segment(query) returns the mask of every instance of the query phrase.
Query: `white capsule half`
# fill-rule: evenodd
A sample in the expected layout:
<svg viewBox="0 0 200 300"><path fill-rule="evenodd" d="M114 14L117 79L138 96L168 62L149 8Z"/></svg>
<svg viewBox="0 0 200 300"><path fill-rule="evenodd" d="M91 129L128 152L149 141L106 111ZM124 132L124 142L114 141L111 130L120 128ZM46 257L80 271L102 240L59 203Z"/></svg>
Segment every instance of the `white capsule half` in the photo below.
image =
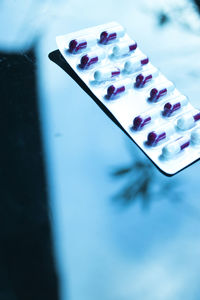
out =
<svg viewBox="0 0 200 300"><path fill-rule="evenodd" d="M134 41L130 42L127 42L121 43L117 45L113 48L113 55L116 57L118 57L129 54L135 51L137 47L137 43Z"/></svg>
<svg viewBox="0 0 200 300"><path fill-rule="evenodd" d="M130 60L125 63L124 66L124 70L129 73L133 73L140 69L141 69L141 63L139 59L137 58Z"/></svg>
<svg viewBox="0 0 200 300"><path fill-rule="evenodd" d="M195 121L193 115L193 113L189 113L185 115L184 116L177 120L177 127L182 130L187 130L191 128L195 125Z"/></svg>
<svg viewBox="0 0 200 300"><path fill-rule="evenodd" d="M143 66L147 64L149 60L148 60L147 56L144 55L140 56L131 58L125 62L124 66L124 70L128 73L130 73L130 74L142 69Z"/></svg>
<svg viewBox="0 0 200 300"><path fill-rule="evenodd" d="M173 158L175 156L180 152L186 148L190 145L190 140L189 136L184 136L168 144L164 147L163 147L162 151L162 155L167 159Z"/></svg>
<svg viewBox="0 0 200 300"><path fill-rule="evenodd" d="M100 82L110 80L114 78L115 77L120 75L120 69L116 67L112 66L108 66L110 67L102 68L94 72L94 79L98 82Z"/></svg>

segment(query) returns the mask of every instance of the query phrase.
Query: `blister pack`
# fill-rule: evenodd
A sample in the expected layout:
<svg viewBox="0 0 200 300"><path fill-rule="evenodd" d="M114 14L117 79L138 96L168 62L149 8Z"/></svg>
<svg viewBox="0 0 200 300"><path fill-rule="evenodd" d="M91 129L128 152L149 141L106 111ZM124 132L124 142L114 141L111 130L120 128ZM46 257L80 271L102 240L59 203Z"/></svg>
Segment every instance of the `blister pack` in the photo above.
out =
<svg viewBox="0 0 200 300"><path fill-rule="evenodd" d="M148 58L139 48L135 40L130 38L123 27L115 21L110 23L89 28L62 36L57 37L57 45L63 57L79 77L119 123L125 132L163 173L170 176L181 170L200 158L200 112L191 105L187 97L180 93L176 88L173 83L166 78L157 68L152 65Z"/></svg>

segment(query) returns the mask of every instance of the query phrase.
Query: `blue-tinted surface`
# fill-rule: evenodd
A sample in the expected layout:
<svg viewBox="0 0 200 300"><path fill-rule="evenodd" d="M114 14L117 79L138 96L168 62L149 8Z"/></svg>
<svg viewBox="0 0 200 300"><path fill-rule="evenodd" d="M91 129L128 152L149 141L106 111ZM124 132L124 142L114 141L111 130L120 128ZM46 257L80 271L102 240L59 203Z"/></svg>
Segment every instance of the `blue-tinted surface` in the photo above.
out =
<svg viewBox="0 0 200 300"><path fill-rule="evenodd" d="M32 8L24 0L22 7L13 8L15 4L3 1L0 16L4 17L4 25L0 30L0 45L2 49L22 49L40 33L37 54L38 89L44 142L46 154L46 163L50 194L55 251L61 280L62 299L79 300L138 300L199 299L200 239L199 162L172 178L166 178L153 169L152 176L156 176L158 186L165 182L178 185L180 200L176 201L169 196L165 197L164 193L158 193L145 210L142 207L140 198L135 202L126 206L112 199L127 180L114 180L110 175L114 168L131 162L133 157L139 151L119 129L114 125L81 88L58 67L48 59L48 53L56 48L55 37L79 29L115 20L126 27L130 35L136 40L143 51L148 54L153 63L188 96L193 104L198 107L198 99L200 76L199 68L200 64L199 56L200 38L174 21L165 27L158 27L156 15L157 1L149 8L147 1L125 1L114 4L110 0L97 3L88 1L62 1L58 3L47 1L43 7L38 2L29 1ZM16 24L11 27L11 21ZM140 160L146 159L141 155Z"/></svg>

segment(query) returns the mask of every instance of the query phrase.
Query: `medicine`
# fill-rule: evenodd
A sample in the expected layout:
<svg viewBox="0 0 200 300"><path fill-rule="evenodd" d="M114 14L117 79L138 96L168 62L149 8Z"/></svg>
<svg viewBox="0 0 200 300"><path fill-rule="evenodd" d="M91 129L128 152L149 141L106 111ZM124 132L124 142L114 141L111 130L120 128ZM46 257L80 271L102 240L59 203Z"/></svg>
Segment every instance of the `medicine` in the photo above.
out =
<svg viewBox="0 0 200 300"><path fill-rule="evenodd" d="M181 95L180 97L173 99L168 102L164 105L163 112L163 116L169 117L176 111L180 109L184 106L188 104L188 100L186 96Z"/></svg>
<svg viewBox="0 0 200 300"><path fill-rule="evenodd" d="M120 38L124 36L125 32L124 28L121 25L117 25L119 26L116 26L109 28L106 30L102 32L101 31L99 43L103 44L107 44Z"/></svg>
<svg viewBox="0 0 200 300"><path fill-rule="evenodd" d="M76 54L87 48L87 49L95 45L97 39L93 36L88 36L87 34L86 36L79 37L81 38L71 40L69 43L68 49L70 53Z"/></svg>
<svg viewBox="0 0 200 300"><path fill-rule="evenodd" d="M113 77L119 76L120 74L120 69L114 66L110 66L110 67L103 68L98 70L94 72L94 79L99 82L105 81L113 79Z"/></svg>
<svg viewBox="0 0 200 300"><path fill-rule="evenodd" d="M139 57L133 58L125 62L124 67L125 72L130 73L128 74L133 73L141 69L142 69L142 67L146 65L149 61L148 56L147 58L144 54L144 56L140 58L137 58Z"/></svg>
<svg viewBox="0 0 200 300"><path fill-rule="evenodd" d="M91 52L81 57L80 63L79 66L81 69L85 69L98 62L99 62L105 58L105 52L100 49L100 50L93 52Z"/></svg>
<svg viewBox="0 0 200 300"><path fill-rule="evenodd" d="M196 121L197 123L200 119L200 112L196 114L189 113L185 115L179 119L178 119L177 123L177 127L182 130L186 130L190 129L196 125Z"/></svg>
<svg viewBox="0 0 200 300"><path fill-rule="evenodd" d="M141 130L142 128L150 123L151 123L158 117L159 113L158 111L153 111L155 112L146 112L142 114L141 114L134 118L133 123L133 129L137 131L137 130Z"/></svg>
<svg viewBox="0 0 200 300"><path fill-rule="evenodd" d="M148 100L151 102L158 102L160 99L161 98L167 95L168 94L170 94L175 88L175 87L172 82L168 81L168 82L158 85L155 87L151 89L150 94Z"/></svg>
<svg viewBox="0 0 200 300"><path fill-rule="evenodd" d="M162 172L167 175L171 176L200 159L200 110L195 109L189 101L187 97L177 90L174 84L170 81L152 64L147 55L143 53L135 40L127 34L123 26L116 22L109 23L100 25L64 35L56 38L58 47L62 55L70 67L72 72L68 73L65 67L57 62L54 54L48 56L63 68L86 92L100 107L128 136L158 168ZM94 130L94 135L99 133Z"/></svg>
<svg viewBox="0 0 200 300"><path fill-rule="evenodd" d="M163 157L167 158L165 159L170 159L172 158L182 151L190 145L190 140L189 136L183 136L172 142L163 147L162 152Z"/></svg>
<svg viewBox="0 0 200 300"><path fill-rule="evenodd" d="M191 134L191 142L196 145L200 145L200 128L196 128L198 129L194 129Z"/></svg>
<svg viewBox="0 0 200 300"><path fill-rule="evenodd" d="M127 90L133 86L133 83L131 79L124 79L126 80L119 81L108 87L107 90L106 98L108 99L112 99L118 97L116 96L121 96L121 94L125 93Z"/></svg>
<svg viewBox="0 0 200 300"><path fill-rule="evenodd" d="M134 41L131 43L126 43L128 42L123 43L119 43L121 44L115 46L113 49L113 56L118 57L129 54L134 52L134 49L135 51L137 47L137 43Z"/></svg>
<svg viewBox="0 0 200 300"><path fill-rule="evenodd" d="M170 136L174 131L174 127L172 127L172 125L169 126L164 129L160 129L155 131L150 132L147 137L147 144L150 146L157 146L157 144L161 142L163 140Z"/></svg>
<svg viewBox="0 0 200 300"><path fill-rule="evenodd" d="M157 76L158 76L159 71L155 68L150 71L142 73L138 75L137 75L134 86L136 87L134 88L142 88L146 86L150 81Z"/></svg>

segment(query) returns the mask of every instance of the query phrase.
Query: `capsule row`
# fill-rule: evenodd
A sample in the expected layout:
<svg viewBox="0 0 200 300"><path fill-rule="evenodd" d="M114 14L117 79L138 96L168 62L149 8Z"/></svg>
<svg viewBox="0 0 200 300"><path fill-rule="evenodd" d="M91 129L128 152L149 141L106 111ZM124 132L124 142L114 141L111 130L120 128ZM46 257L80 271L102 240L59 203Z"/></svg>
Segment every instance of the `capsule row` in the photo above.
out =
<svg viewBox="0 0 200 300"><path fill-rule="evenodd" d="M136 76L133 84L131 78L127 78L122 80L116 81L106 90L108 91L112 85L112 91L116 91L121 90L124 94L129 88L133 87L137 89L146 87L148 83L149 83L159 75L159 71L155 68L151 68L144 71ZM149 103L155 103L162 100L167 96L171 94L175 89L175 87L172 82L168 81L159 84L155 84L153 88L150 89L149 94L146 98ZM102 72L96 71L94 74L94 79L98 82L104 81L102 79L112 78L116 76L120 75L120 69L114 67L112 68L105 68ZM177 100L171 100L164 108L163 116L170 116L177 110L181 108L186 100L180 100L181 104L174 102ZM112 95L114 96L118 96L122 94L117 92ZM112 98L115 99L115 97Z"/></svg>
<svg viewBox="0 0 200 300"><path fill-rule="evenodd" d="M196 113L188 113L183 116L177 120L176 124L170 123L172 124L169 124L163 128L162 127L156 130L151 131L147 136L147 139L146 144L149 146L157 146L161 141L166 140L170 138L170 136L174 134L176 130L176 128L180 130L181 131L185 131L190 129L194 127L200 120L200 112ZM145 115L144 117L140 116L138 116L134 119L133 124L133 129L136 130L142 129L145 125L149 124L153 119L151 115ZM195 140L200 140L200 136L199 139L195 138L197 139ZM181 125L184 123L184 126ZM155 119L155 114L154 117Z"/></svg>
<svg viewBox="0 0 200 300"><path fill-rule="evenodd" d="M168 125L165 129L161 129L154 131L153 131L148 134L147 141L148 145L152 146L156 146L161 140L171 137L169 136L174 133L176 128L182 131L185 131L190 129L196 125L200 120L200 112L196 113L188 113L183 116L177 120L176 126L173 124Z"/></svg>
<svg viewBox="0 0 200 300"><path fill-rule="evenodd" d="M125 68L118 69L120 68L113 65L110 65L105 67L101 67L97 70L94 73L94 80L99 83L111 80L113 79L113 77L119 76L121 73L126 74L127 74L125 66L126 64L125 62L124 67ZM128 74L134 73L137 72L144 70L144 68L143 67L147 65L149 61L149 59L144 55L139 58L134 58L131 72L128 72ZM137 80L137 87L140 87L145 85L152 77L148 78L144 78L140 76ZM154 68L156 70L156 74L152 74L152 76L158 74L158 70Z"/></svg>
<svg viewBox="0 0 200 300"><path fill-rule="evenodd" d="M81 62L87 58L87 64L84 64L80 63L82 69L83 68L87 68L93 64L98 62L98 63L102 61L105 58L106 54L105 50L101 48L99 48L92 51L89 51L88 53L81 57ZM124 56L128 54L131 54L137 48L137 44L134 42L130 43L124 42L126 43L121 43L121 44L114 47L113 50L111 57L120 58L118 57ZM135 67L135 63L134 59L132 63L131 59L124 68L130 69L132 67L136 68ZM145 64L145 60L144 62L140 62L144 64ZM133 64L134 62L134 66Z"/></svg>
<svg viewBox="0 0 200 300"><path fill-rule="evenodd" d="M123 94L125 94L129 89L133 88L137 89L145 87L148 83L154 79L158 74L159 73L157 69L151 69L153 70L148 70L142 73L138 74L134 80L130 78L125 78L125 79L113 82L112 84L108 86L107 91L105 97L108 99L112 99L112 100L116 99ZM115 73L111 76L116 76L120 74L120 70L118 69L117 69L112 73ZM106 74L106 70L105 73L103 74ZM97 79L97 74L96 77Z"/></svg>
<svg viewBox="0 0 200 300"><path fill-rule="evenodd" d="M136 130L140 130L145 126L153 122L154 121L161 115L164 117L169 117L173 116L176 112L180 110L188 104L188 102L189 102L187 97L183 95L181 95L178 97L170 99L167 103L166 102L160 112L157 107L156 109L145 112L137 116L133 119L133 129Z"/></svg>
<svg viewBox="0 0 200 300"><path fill-rule="evenodd" d="M102 49L100 48L93 51L91 51L83 55L80 59L80 61L78 65L81 69L85 70L90 69L96 65L100 63L104 60L106 56L106 52ZM124 71L126 74L130 74L135 72L140 69L144 66L148 64L149 60L147 56L143 55L141 56L136 55L128 60L124 63ZM116 46L114 49L117 48Z"/></svg>
<svg viewBox="0 0 200 300"><path fill-rule="evenodd" d="M68 51L73 54L77 54L84 50L88 49L94 46L98 43L102 45L106 45L116 41L121 38L125 35L125 29L120 25L116 25L118 26L113 26L101 32L99 38L97 38L92 34L88 35L84 35L70 41L68 47ZM126 52L133 51L136 49L137 45L135 42L134 44L130 45L129 49L124 48L122 49L115 49L116 55L119 55L120 52Z"/></svg>
<svg viewBox="0 0 200 300"><path fill-rule="evenodd" d="M178 130L183 131L189 130L194 127L197 123L200 123L200 112L195 113L193 112L189 112L184 114L179 118L178 118L175 125ZM159 117L161 111L155 110L152 111L146 112L137 116L133 119L133 123L132 128L133 130L138 131L142 129L146 126L153 122ZM182 108L188 104L188 98L182 95L179 98L173 99L168 102L165 104L161 113L164 117L169 117L174 112ZM167 108L168 113L166 116L166 106ZM169 114L169 107L171 107L170 112L171 114ZM174 111L173 109L174 106Z"/></svg>

